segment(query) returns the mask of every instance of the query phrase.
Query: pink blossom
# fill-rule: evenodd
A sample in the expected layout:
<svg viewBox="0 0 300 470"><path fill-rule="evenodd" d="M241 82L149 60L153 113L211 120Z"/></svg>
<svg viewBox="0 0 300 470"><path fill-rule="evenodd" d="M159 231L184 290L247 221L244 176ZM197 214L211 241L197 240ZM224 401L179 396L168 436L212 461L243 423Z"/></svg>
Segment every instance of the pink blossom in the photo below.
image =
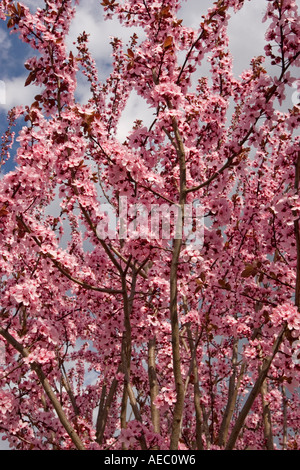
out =
<svg viewBox="0 0 300 470"><path fill-rule="evenodd" d="M0 412L3 414L10 413L12 410L14 405L13 404L13 400L14 402L12 395L7 391L4 390L0 391Z"/></svg>
<svg viewBox="0 0 300 470"><path fill-rule="evenodd" d="M274 308L270 317L274 326L279 326L286 322L289 329L300 330L300 314L297 308L291 304L287 303Z"/></svg>
<svg viewBox="0 0 300 470"><path fill-rule="evenodd" d="M16 285L12 290L11 288L11 294L18 303L23 303L23 305L27 306L31 304L33 302L34 304L38 300L37 287L36 283L32 280L27 280L27 282L25 283Z"/></svg>
<svg viewBox="0 0 300 470"><path fill-rule="evenodd" d="M150 449L213 450L234 449L299 448L299 371L297 343L300 331L299 262L299 107L295 102L295 71L300 62L299 48L300 20L295 0L265 2L263 55L254 56L243 71L235 72L237 62L230 38L232 14L255 3L238 0L212 1L209 10L185 15L183 0L105 0L97 3L105 16L130 29L127 41L112 37L110 65L99 72L89 44L89 31L82 33L71 47L69 41L74 15L83 13L80 1L48 0L42 8L27 7L16 1L0 1L0 21L6 21L5 27L33 52L25 61L25 86L36 87L33 104L10 111L0 150L0 335L5 348L5 361L0 362L0 428L11 448L23 450L93 450ZM201 206L204 223L203 244L195 246L189 238L152 234L148 217L154 205L167 215L169 207L179 206L187 216L186 203ZM98 229L104 203L116 214L118 230L124 221L120 196L127 196L127 235L101 238ZM133 122L126 118L131 96L146 106L134 108ZM199 235L195 217L188 227L189 234ZM78 94L82 80L87 84L87 100ZM268 434L265 403L268 409L272 431Z"/></svg>

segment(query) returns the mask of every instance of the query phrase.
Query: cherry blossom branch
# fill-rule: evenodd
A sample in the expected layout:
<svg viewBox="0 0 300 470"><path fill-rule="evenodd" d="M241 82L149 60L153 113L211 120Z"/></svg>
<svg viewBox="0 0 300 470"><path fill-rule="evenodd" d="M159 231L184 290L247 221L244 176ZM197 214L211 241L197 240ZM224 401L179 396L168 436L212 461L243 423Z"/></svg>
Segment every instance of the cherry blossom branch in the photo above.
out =
<svg viewBox="0 0 300 470"><path fill-rule="evenodd" d="M143 3L147 12L149 19L151 18L151 14L147 3L146 0L143 0Z"/></svg>
<svg viewBox="0 0 300 470"><path fill-rule="evenodd" d="M219 444L222 448L226 443L230 425L234 411L238 395L239 386L246 367L245 361L242 365L240 372L237 378L237 370L238 348L238 339L235 339L234 341L232 357L232 373L229 380L228 394L228 398L226 406L220 428L218 439Z"/></svg>
<svg viewBox="0 0 300 470"><path fill-rule="evenodd" d="M72 404L75 415L76 416L80 415L80 411L77 405L76 400L68 377L63 362L59 359L60 362L62 362L61 364L62 376L62 384L64 387L69 397Z"/></svg>
<svg viewBox="0 0 300 470"><path fill-rule="evenodd" d="M172 352L173 372L175 384L176 396L176 400L173 413L171 437L170 438L170 450L177 450L181 432L182 418L183 413L185 389L181 369L180 339L180 335L178 313L178 267L182 243L182 239L174 239L171 261L170 272L170 315L172 343ZM179 204L182 210L186 201L186 172L185 149L176 118L172 117L172 127L174 132L176 144L175 147L178 159L180 173ZM158 75L153 67L152 72L153 82L157 85L159 81ZM164 97L166 103L169 109L173 109L173 106L169 98Z"/></svg>
<svg viewBox="0 0 300 470"><path fill-rule="evenodd" d="M156 371L155 351L156 349L156 340L155 336L149 340L148 345L148 375L150 391L151 409L151 420L153 425L153 429L155 433L160 434L160 412L154 403L154 402L157 397L159 392L159 388Z"/></svg>
<svg viewBox="0 0 300 470"><path fill-rule="evenodd" d="M132 409L134 413L136 420L142 424L143 424L142 416L141 416L139 408L137 404L134 392L126 374L125 373L125 378L126 382L128 380L127 385L127 391ZM138 438L140 442L142 451L143 450L147 450L147 446L145 436L143 431L143 429L139 438Z"/></svg>
<svg viewBox="0 0 300 470"><path fill-rule="evenodd" d="M79 206L88 224L92 230L92 231L104 249L109 258L118 270L120 274L124 271L123 270L121 266L113 255L111 251L105 241L103 240L98 236L96 227L92 221L92 220L87 210L79 202ZM77 194L78 196L78 191Z"/></svg>
<svg viewBox="0 0 300 470"><path fill-rule="evenodd" d="M122 294L122 290L104 288L91 285L85 282L75 278L70 274L68 270L49 253L44 253L44 256L51 260L54 266L66 277L73 282L77 284L85 289L92 290L98 292L113 294ZM17 216L17 220L21 223L27 233L29 233L32 237L32 238L39 247L42 247L42 244L38 238L33 234L31 230L25 222L22 216Z"/></svg>
<svg viewBox="0 0 300 470"><path fill-rule="evenodd" d="M288 425L287 422L287 409L288 403L286 395L286 392L284 387L282 387L282 392L283 418L283 442L282 446L283 450L286 450L287 446Z"/></svg>
<svg viewBox="0 0 300 470"><path fill-rule="evenodd" d="M177 204L176 203L167 197L158 192L152 188L148 187L150 186L141 185L140 186L148 191L149 191L158 197L164 200L170 204L173 205Z"/></svg>
<svg viewBox="0 0 300 470"><path fill-rule="evenodd" d="M274 450L274 446L273 433L272 427L271 412L270 407L268 401L266 397L268 391L267 382L266 378L261 387L261 396L262 400L264 431L264 435L266 443L266 449L269 450Z"/></svg>
<svg viewBox="0 0 300 470"><path fill-rule="evenodd" d="M95 226L87 210L79 203L80 208L88 224L92 230L94 234L99 241L110 259L116 267L121 275L124 273L123 269L121 265L116 259L113 255L113 252L120 259L126 263L126 266L128 261L128 260L125 259L117 249L112 246L108 246L106 242L98 236L96 227ZM140 275L145 278L147 277L143 269L139 270ZM130 267L133 268L133 263L129 263ZM124 291L117 291L119 292L114 292L117 293L121 293Z"/></svg>
<svg viewBox="0 0 300 470"><path fill-rule="evenodd" d="M192 53L195 48L201 40L207 33L204 27L205 26L202 26L202 30L198 37L197 38L192 44L186 56L184 61L177 78L176 82L177 86L180 83L181 77ZM218 11L215 11L211 13L209 20L206 21L210 22L213 18L214 16L218 14ZM223 8L221 4L220 6L222 8Z"/></svg>
<svg viewBox="0 0 300 470"><path fill-rule="evenodd" d="M97 443L102 444L105 430L108 418L109 411L112 405L119 381L116 376L114 377L108 393L105 400L106 388L104 384L102 391L102 395L101 400L98 411L96 426L96 439ZM120 372L122 368L120 364L117 372Z"/></svg>
<svg viewBox="0 0 300 470"><path fill-rule="evenodd" d="M187 330L189 346L191 357L191 361L189 369L187 376L185 390L186 394L188 383L192 383L194 387L194 402L196 421L196 441L198 450L204 450L204 447L202 438L202 434L205 429L204 418L203 411L201 407L201 396L199 384L199 379L198 366L196 356L197 352L197 348L203 333L203 328L200 332L196 341L194 341L192 336L191 329L189 324L186 325ZM186 299L184 299L184 304L186 308Z"/></svg>
<svg viewBox="0 0 300 470"><path fill-rule="evenodd" d="M127 259L115 248L116 247L110 246L111 251L121 260L125 263L126 263L126 267L129 261L129 266L131 269L135 269L134 263L129 260L125 260ZM147 279L148 276L147 275L143 268L144 268L145 263L142 263L140 267L140 269L138 269L138 274L139 274L145 279Z"/></svg>
<svg viewBox="0 0 300 470"><path fill-rule="evenodd" d="M121 407L121 429L125 429L127 425L127 402L129 390L130 378L131 361L132 345L132 340L130 315L132 306L129 302L127 291L126 278L126 274L123 273L121 280L122 280L123 295L123 299L124 321L123 319L124 329L122 339L121 355L122 361L122 371L126 376L126 380L124 380L124 384L122 400ZM133 280L131 291L133 295L135 289L136 275Z"/></svg>
<svg viewBox="0 0 300 470"><path fill-rule="evenodd" d="M266 378L274 358L275 357L284 338L285 334L287 330L287 325L284 326L274 342L272 354L264 359L261 369L254 385L242 409L239 414L226 445L225 450L233 450L237 439L245 422L246 418L252 407L254 402L257 397Z"/></svg>
<svg viewBox="0 0 300 470"><path fill-rule="evenodd" d="M31 368L36 374L41 384L53 407L56 412L59 419L62 425L70 437L73 443L78 450L85 450L85 447L82 441L74 429L63 410L62 406L54 393L50 384L43 371L41 367L37 362L31 363ZM0 335L25 358L29 358L30 352L7 331L0 327Z"/></svg>
<svg viewBox="0 0 300 470"><path fill-rule="evenodd" d="M204 182L196 186L189 188L187 188L186 192L188 193L197 191L205 187L210 185L211 181L212 182L222 174L226 169L230 167L234 158L233 156L229 158L228 158L224 165L215 173L209 178Z"/></svg>
<svg viewBox="0 0 300 470"><path fill-rule="evenodd" d="M198 37L192 44L186 56L184 61L177 78L176 83L178 85L180 83L181 77L183 73L191 55L193 51L203 37L204 35L204 29L203 29Z"/></svg>
<svg viewBox="0 0 300 470"><path fill-rule="evenodd" d="M234 152L231 156L227 158L227 160L222 167L209 178L205 181L196 186L189 188L188 187L186 191L188 195L188 193L197 191L209 185L223 173L226 169L231 167L235 163L235 159L243 152L243 148L240 152ZM239 148L242 148L245 143L253 132L256 124L261 116L264 114L262 110L259 115L255 120L255 121L252 125L249 130L244 137L238 144ZM288 64L283 66L278 82L280 83L288 69L292 64L296 60L300 53L298 52ZM279 85L273 85L266 94L266 103L268 103L275 93Z"/></svg>
<svg viewBox="0 0 300 470"><path fill-rule="evenodd" d="M178 285L178 267L182 243L182 239L173 239L173 248L170 271L170 316L172 332L173 371L176 391L176 401L174 409L172 425L172 430L170 442L170 450L177 450L180 436L184 403L184 384L181 369L180 338L178 314ZM179 205L183 208L186 201L186 173L185 150L178 126L177 120L173 117L172 123L178 148L177 149L180 171L180 184Z"/></svg>
<svg viewBox="0 0 300 470"><path fill-rule="evenodd" d="M299 218L297 217L294 222L294 230L296 243L297 255L297 264L296 277L295 300L295 304L300 311L300 237ZM299 150L297 157L295 165L295 183L294 185L297 195L299 191L300 173L300 152ZM294 215L296 218L296 214L294 211Z"/></svg>

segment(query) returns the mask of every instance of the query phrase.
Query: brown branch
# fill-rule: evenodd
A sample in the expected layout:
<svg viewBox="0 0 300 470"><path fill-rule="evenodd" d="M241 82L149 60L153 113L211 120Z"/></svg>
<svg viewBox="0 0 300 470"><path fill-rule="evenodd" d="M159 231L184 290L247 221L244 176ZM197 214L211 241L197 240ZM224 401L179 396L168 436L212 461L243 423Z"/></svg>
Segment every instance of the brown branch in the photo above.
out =
<svg viewBox="0 0 300 470"><path fill-rule="evenodd" d="M225 450L233 450L236 442L243 426L246 418L252 407L252 406L260 391L263 383L267 376L269 370L274 358L275 357L284 338L286 332L287 326L285 325L277 337L274 343L273 348L272 354L264 360L260 371L257 379L240 413L239 414L226 445Z"/></svg>
<svg viewBox="0 0 300 470"><path fill-rule="evenodd" d="M98 411L97 421L96 428L96 439L97 443L102 444L106 425L110 408L111 408L118 384L118 378L114 377L108 393L105 400L106 387L105 385L102 391L102 395ZM120 365L117 372L121 372L121 367Z"/></svg>
<svg viewBox="0 0 300 470"><path fill-rule="evenodd" d="M80 411L77 405L75 396L74 395L72 388L63 363L61 365L62 372L63 370L62 380L62 384L67 392L71 402L74 410L75 416L78 416L80 413Z"/></svg>
<svg viewBox="0 0 300 470"><path fill-rule="evenodd" d="M170 439L170 450L177 450L181 433L182 419L184 406L185 390L181 369L180 338L180 334L178 314L178 267L182 243L182 238L177 238L173 240L173 245L170 272L170 315L171 329L172 351L173 372L176 394L176 400L173 412L171 436ZM171 122L175 137L176 144L175 147L177 155L180 173L179 204L182 210L182 215L181 226L183 227L184 208L187 193L186 186L186 161L184 144L180 132L177 120L174 116ZM155 69L152 69L153 81L157 86L159 79ZM169 110L173 109L172 101L167 97L164 98Z"/></svg>
<svg viewBox="0 0 300 470"><path fill-rule="evenodd" d="M187 193L194 192L207 186L217 178L228 168L229 168L235 164L235 159L244 151L242 150L239 152L235 152L231 155L220 169L204 182L196 186L187 189L186 191ZM257 118L241 141L237 144L241 149L253 132L256 124L262 115L263 115L264 111L262 110ZM283 67L278 81L280 84L283 79L284 75L288 69L297 58L300 54L298 51L288 64ZM266 103L268 103L276 92L279 85L273 85L266 93L265 97L266 99Z"/></svg>
<svg viewBox="0 0 300 470"><path fill-rule="evenodd" d="M200 41L205 35L206 33L206 31L203 27L202 30L198 37L192 44L186 56L183 64L180 70L178 77L176 81L176 84L179 85L181 77L183 73L189 59L193 51ZM212 20L214 16L218 14L218 11L214 11L210 16L208 23Z"/></svg>
<svg viewBox="0 0 300 470"><path fill-rule="evenodd" d="M202 329L196 341L194 342L189 324L186 325L189 345L191 356L191 361L187 379L190 381L191 379L191 373L193 378L192 382L194 387L194 403L196 419L196 444L198 450L204 450L204 447L202 438L202 434L205 429L203 411L201 405L201 395L199 385L199 378L197 362L196 358L197 348L202 335L203 330ZM185 307L186 305L186 299L184 299ZM209 445L209 442L206 443ZM187 387L187 381L186 384Z"/></svg>
<svg viewBox="0 0 300 470"><path fill-rule="evenodd" d="M178 267L183 238L173 239L173 248L170 271L170 315L172 335L173 370L176 393L176 400L174 408L170 446L170 450L177 450L181 431L182 417L184 405L184 384L181 369L180 338L178 312ZM183 142L180 133L177 121L174 117L172 124L174 131L177 144L177 152L180 170L180 183L179 204L182 209L182 218L184 215L184 207L186 200L186 172L185 151ZM183 219L182 222L182 228L183 226Z"/></svg>
<svg viewBox="0 0 300 470"><path fill-rule="evenodd" d="M97 229L93 222L92 221L90 216L87 210L79 203L79 206L86 220L92 231L97 238L104 249L104 250L112 262L118 270L120 274L124 271L123 270L121 266L111 252L108 246L105 241L100 238L97 233ZM76 189L75 193L78 197L78 193ZM74 191L76 188L73 187Z"/></svg>
<svg viewBox="0 0 300 470"><path fill-rule="evenodd" d="M294 230L296 242L297 256L297 265L296 278L295 299L295 304L298 308L299 311L300 309L300 235L299 222L299 218L297 218L294 222ZM294 186L297 193L299 192L300 170L300 152L299 150L297 157L297 159L295 165L295 184ZM293 215L296 216L296 214L294 211Z"/></svg>
<svg viewBox="0 0 300 470"><path fill-rule="evenodd" d="M175 205L176 203L167 197L156 191L154 189L144 185L140 185L142 188L146 190L151 192L158 197L164 200L172 205Z"/></svg>
<svg viewBox="0 0 300 470"><path fill-rule="evenodd" d="M267 387L267 383L266 378L261 387L261 393L263 412L263 413L264 435L266 443L266 449L269 450L274 450L274 446L273 435L272 426L271 413L269 405L267 401L266 402Z"/></svg>
<svg viewBox="0 0 300 470"><path fill-rule="evenodd" d="M225 170L231 166L232 162L234 157L229 157L231 158L228 158L224 165L215 173L209 178L205 181L197 186L192 187L187 189L187 193L193 192L203 188L207 186L222 174Z"/></svg>
<svg viewBox="0 0 300 470"><path fill-rule="evenodd" d="M235 340L233 347L232 362L232 373L229 380L228 397L227 404L225 410L220 428L218 440L221 447L222 447L226 444L229 428L235 407L237 399L240 382L245 370L245 363L242 364L241 370L239 375L237 379L237 371L238 345L238 340Z"/></svg>
<svg viewBox="0 0 300 470"><path fill-rule="evenodd" d="M282 405L283 411L282 409L283 417L283 428L282 435L283 433L282 442L282 450L286 450L287 448L287 439L288 431L287 414L287 410L288 402L284 386L282 388Z"/></svg>
<svg viewBox="0 0 300 470"><path fill-rule="evenodd" d="M49 253L43 254L49 259L50 259L54 266L66 277L73 282L88 290L92 290L94 291L112 294L122 294L122 290L111 289L93 286L85 282L75 278L70 274L68 270ZM38 238L33 234L31 229L25 222L22 216L17 216L17 220L21 223L25 231L32 236L32 238L39 247L42 247L42 244Z"/></svg>
<svg viewBox="0 0 300 470"><path fill-rule="evenodd" d="M51 386L42 369L39 363L35 362L30 364L31 368L36 374L41 384L53 407L56 412L59 419L62 425L70 437L77 450L85 450L85 447L83 443L72 426L61 406L60 402L57 398L53 391ZM22 344L17 341L9 332L0 327L0 335L25 358L29 357L30 353L28 349L24 348Z"/></svg>
<svg viewBox="0 0 300 470"><path fill-rule="evenodd" d="M112 246L108 246L107 243L98 236L96 227L95 227L87 210L80 204L79 205L81 210L87 222L94 234L97 238L101 244L110 259L115 266L118 270L122 277L124 273L123 269L120 263L116 259L113 254L117 255L116 256L127 264L129 262L129 266L134 270L134 264L130 262L124 258L119 251ZM143 270L138 271L142 277L146 279L147 277ZM114 292L117 293L123 293L123 289L122 291Z"/></svg>
<svg viewBox="0 0 300 470"><path fill-rule="evenodd" d="M149 340L148 345L148 373L150 393L151 407L151 417L153 428L155 433L160 434L160 414L159 409L155 406L154 402L159 392L159 388L157 378L156 369L155 354L156 342L156 338L154 337Z"/></svg>
<svg viewBox="0 0 300 470"><path fill-rule="evenodd" d="M136 420L140 422L141 424L143 423L139 408L136 401L135 395L129 380L128 379L127 386L127 391L131 406ZM138 438L140 442L142 451L143 450L147 450L147 446L145 436L142 430L140 437ZM125 373L125 379L127 382L127 376Z"/></svg>

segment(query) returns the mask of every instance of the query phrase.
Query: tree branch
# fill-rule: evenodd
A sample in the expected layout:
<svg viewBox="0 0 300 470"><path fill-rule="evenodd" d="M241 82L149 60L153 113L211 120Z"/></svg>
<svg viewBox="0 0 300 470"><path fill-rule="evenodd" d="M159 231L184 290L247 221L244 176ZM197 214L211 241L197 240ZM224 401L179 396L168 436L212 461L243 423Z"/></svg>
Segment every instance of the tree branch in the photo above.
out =
<svg viewBox="0 0 300 470"><path fill-rule="evenodd" d="M64 412L60 403L53 391L51 386L43 371L41 367L36 361L31 364L31 369L34 370L45 392L53 406L62 425L70 437L73 443L78 450L85 450L85 447L83 443L72 426L65 413ZM7 331L0 327L0 335L25 358L29 357L30 353L25 347L20 343Z"/></svg>
<svg viewBox="0 0 300 470"><path fill-rule="evenodd" d="M122 294L122 290L104 288L100 287L93 286L85 282L75 278L70 274L68 270L49 253L45 253L45 256L50 259L54 266L66 277L73 282L88 290L92 290L94 291L112 294ZM32 232L32 231L24 221L22 216L17 216L17 220L21 223L24 228L26 232L30 234L35 242L39 247L42 247L42 243L40 241Z"/></svg>
<svg viewBox="0 0 300 470"><path fill-rule="evenodd" d="M233 428L225 448L225 450L233 450L234 446L244 424L246 418L252 407L252 406L260 391L263 383L266 378L271 365L273 360L276 355L283 340L286 332L287 326L285 325L277 337L274 343L272 353L269 357L265 358L257 379L239 415Z"/></svg>

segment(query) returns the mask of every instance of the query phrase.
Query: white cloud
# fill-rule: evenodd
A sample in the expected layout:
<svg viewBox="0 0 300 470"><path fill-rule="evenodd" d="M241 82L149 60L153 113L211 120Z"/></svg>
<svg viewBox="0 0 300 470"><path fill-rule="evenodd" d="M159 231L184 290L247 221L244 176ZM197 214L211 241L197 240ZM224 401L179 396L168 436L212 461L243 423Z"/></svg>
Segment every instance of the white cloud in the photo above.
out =
<svg viewBox="0 0 300 470"><path fill-rule="evenodd" d="M7 32L5 30L1 29L0 30L0 55L1 53L0 60L7 59L8 55L8 51L11 49L12 43Z"/></svg>
<svg viewBox="0 0 300 470"><path fill-rule="evenodd" d="M213 3L212 0L187 0L182 2L182 6L178 13L178 18L183 20L184 24L189 27L195 28L195 29L199 27L202 20L202 15L206 15L209 8L213 7Z"/></svg>
<svg viewBox="0 0 300 470"><path fill-rule="evenodd" d="M68 48L74 49L73 43L81 32L86 31L89 35L89 48L98 66L99 76L101 80L105 79L111 67L111 50L110 40L111 36L116 36L122 39L125 45L129 40L133 31L120 25L117 20L111 20L105 21L98 0L82 0L77 8L77 14L72 24L68 41ZM265 24L261 23L264 6L260 0L253 0L249 2L245 1L244 7L236 13L231 8L231 17L229 21L229 46L234 59L234 71L237 76L245 69L249 68L252 57L257 56L264 53L264 42ZM134 93L131 93L118 127L118 138L123 142L135 119L143 119L146 124L151 122L153 117L145 102ZM202 17L213 4L212 0L188 0L183 2L177 16L183 20L183 24L189 27L198 28L202 21ZM89 96L89 86L85 80L80 79L78 84L77 95L82 102L86 102ZM204 61L199 71L199 75L209 76L209 65ZM143 38L143 31L137 30L138 35Z"/></svg>
<svg viewBox="0 0 300 470"><path fill-rule="evenodd" d="M31 105L34 100L34 96L38 94L38 87L33 85L26 87L24 86L27 76L28 75L22 76L16 77L12 77L8 79L2 80L5 82L6 94L6 103L2 104L0 102L0 109L8 110L15 106L20 106Z"/></svg>
<svg viewBox="0 0 300 470"><path fill-rule="evenodd" d="M149 127L154 118L153 109L150 109L146 102L139 96L134 92L132 92L126 104L126 106L119 122L117 136L120 142L124 142L129 130L131 130L134 122L138 119L143 120L143 124Z"/></svg>
<svg viewBox="0 0 300 470"><path fill-rule="evenodd" d="M71 26L67 43L69 49L74 50L75 46L73 44L79 35L84 31L89 34L89 49L99 68L99 78L103 80L106 78L111 68L112 58L111 59L112 49L110 42L112 37L117 37L123 40L124 44L128 42L134 30L141 36L144 32L141 30L128 28L121 26L117 19L109 20L105 20L102 12L102 8L99 7L99 0L81 0L76 9L76 15Z"/></svg>
<svg viewBox="0 0 300 470"><path fill-rule="evenodd" d="M38 8L43 8L45 4L44 0L23 0L22 2L25 6L29 7L32 11L33 12Z"/></svg>
<svg viewBox="0 0 300 470"><path fill-rule="evenodd" d="M112 50L109 39L113 36L121 37L126 45L134 31L120 25L117 20L111 20L105 21L98 0L81 0L77 8L76 15L72 23L67 43L69 50L76 48L73 43L82 32L86 31L89 35L89 47L98 67L100 79L104 80L110 71L112 60L111 56ZM252 57L263 53L264 39L264 25L260 25L263 11L263 6L261 0L253 0L250 2L246 2L243 8L236 14L232 13L229 30L230 48L234 57L234 69L236 74L240 74L244 68L248 68ZM22 104L30 104L37 91L36 87L23 87L26 77L21 77L6 80L3 76L0 79L5 80L7 89L7 108ZM201 16L205 14L208 8L212 6L212 0L187 0L183 5L177 16L183 19L185 26L198 27L201 22ZM86 102L89 96L89 86L84 79L79 79L77 94L82 102ZM11 43L5 31L0 30L0 40L1 54L5 54L11 47ZM44 3L43 0L25 0L26 5L33 8L42 7ZM136 105L129 104L127 108L132 110L132 117L138 118L140 114ZM207 67L202 71L207 74ZM137 31L141 37L143 32Z"/></svg>
<svg viewBox="0 0 300 470"><path fill-rule="evenodd" d="M251 59L260 55L264 55L265 36L266 24L262 24L262 20L265 5L259 0L253 0L250 2L245 2L244 7L236 13L233 12L229 23L230 26L228 31L229 35L229 46L234 59L234 71L236 75L240 75L242 71L249 68Z"/></svg>
<svg viewBox="0 0 300 470"><path fill-rule="evenodd" d="M229 46L234 59L234 71L237 76L245 69L249 67L252 57L264 54L264 37L266 24L262 24L261 20L266 6L261 0L252 0L250 1L245 1L244 5L241 10L235 13L233 9L230 10L231 17L229 21L228 36L229 34ZM213 6L212 0L188 0L183 3L178 15L183 20L185 25L189 27L198 28L202 20L201 16L206 14L208 9Z"/></svg>

